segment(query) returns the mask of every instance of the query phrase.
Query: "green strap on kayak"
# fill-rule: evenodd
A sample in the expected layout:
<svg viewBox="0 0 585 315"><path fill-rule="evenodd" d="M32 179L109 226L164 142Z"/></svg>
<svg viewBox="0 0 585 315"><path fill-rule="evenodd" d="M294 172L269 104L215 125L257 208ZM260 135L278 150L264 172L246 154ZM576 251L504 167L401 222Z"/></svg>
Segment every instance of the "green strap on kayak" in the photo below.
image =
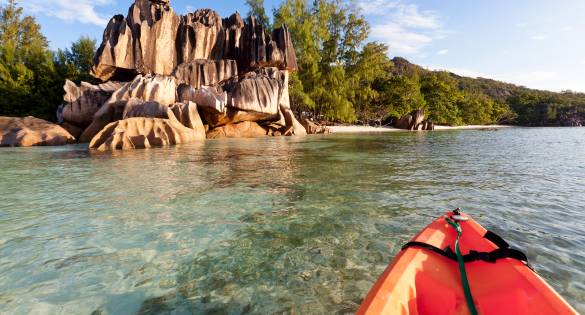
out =
<svg viewBox="0 0 585 315"><path fill-rule="evenodd" d="M459 247L459 242L462 234L462 230L458 222L445 218L448 224L449 224L456 229L458 235L455 244L455 251L457 258L464 293L467 304L471 315L477 315L478 313L475 305L473 299L471 291L467 277L464 260Z"/></svg>

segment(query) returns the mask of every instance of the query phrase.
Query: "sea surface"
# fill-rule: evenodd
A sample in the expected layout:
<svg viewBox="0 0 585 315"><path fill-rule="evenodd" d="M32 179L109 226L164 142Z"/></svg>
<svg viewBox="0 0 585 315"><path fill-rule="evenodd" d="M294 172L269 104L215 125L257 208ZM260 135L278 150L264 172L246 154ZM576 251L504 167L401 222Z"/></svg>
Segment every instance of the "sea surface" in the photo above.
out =
<svg viewBox="0 0 585 315"><path fill-rule="evenodd" d="M347 314L355 311L373 283L405 242L444 211L459 207L527 253L534 268L579 311L585 313L585 128L514 128L492 131L475 130L373 134L343 134L289 138L217 140L173 147L110 153L93 153L81 145L51 148L0 148L0 314Z"/></svg>

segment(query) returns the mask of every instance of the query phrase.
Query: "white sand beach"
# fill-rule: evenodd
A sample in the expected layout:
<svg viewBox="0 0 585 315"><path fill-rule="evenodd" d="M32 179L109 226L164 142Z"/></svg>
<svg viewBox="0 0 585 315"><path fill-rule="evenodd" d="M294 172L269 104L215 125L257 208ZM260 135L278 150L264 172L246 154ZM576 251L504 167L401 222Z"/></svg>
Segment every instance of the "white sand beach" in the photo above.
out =
<svg viewBox="0 0 585 315"><path fill-rule="evenodd" d="M328 126L332 133L351 133L374 132L406 132L409 130L405 130L392 127L375 127L369 126L351 125L349 126ZM465 126L435 126L435 131L448 130L470 130L493 129L511 128L515 126L497 125L467 125Z"/></svg>

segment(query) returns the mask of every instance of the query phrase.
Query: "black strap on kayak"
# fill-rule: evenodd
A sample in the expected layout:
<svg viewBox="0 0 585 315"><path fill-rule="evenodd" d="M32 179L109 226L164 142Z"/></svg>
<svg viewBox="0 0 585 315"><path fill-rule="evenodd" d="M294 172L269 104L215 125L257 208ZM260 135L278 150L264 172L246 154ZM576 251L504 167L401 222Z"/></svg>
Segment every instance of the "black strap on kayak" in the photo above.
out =
<svg viewBox="0 0 585 315"><path fill-rule="evenodd" d="M527 262L527 256L522 252L512 248L499 248L489 252L479 252L471 249L468 254L462 256L465 263L469 263L477 261L482 261L490 263L496 263L498 259L509 258L521 261L526 264ZM402 250L413 247L425 249L452 260L457 261L456 253L449 247L442 249L426 243L413 241L405 244L402 248Z"/></svg>

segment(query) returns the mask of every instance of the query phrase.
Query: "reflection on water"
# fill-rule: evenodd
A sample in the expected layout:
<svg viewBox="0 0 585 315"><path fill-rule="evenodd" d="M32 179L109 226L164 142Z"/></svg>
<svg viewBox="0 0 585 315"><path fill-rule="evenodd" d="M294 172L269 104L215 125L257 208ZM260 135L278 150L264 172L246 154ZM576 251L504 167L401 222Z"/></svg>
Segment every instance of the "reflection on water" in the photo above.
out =
<svg viewBox="0 0 585 315"><path fill-rule="evenodd" d="M585 311L585 129L513 129L496 131L470 131L319 136L311 137L213 141L169 148L110 153L90 153L83 147L2 149L0 158L0 313L98 314L267 313L351 313L404 242L446 209L463 207L487 227L503 235L515 245L525 249L538 272L580 311Z"/></svg>

